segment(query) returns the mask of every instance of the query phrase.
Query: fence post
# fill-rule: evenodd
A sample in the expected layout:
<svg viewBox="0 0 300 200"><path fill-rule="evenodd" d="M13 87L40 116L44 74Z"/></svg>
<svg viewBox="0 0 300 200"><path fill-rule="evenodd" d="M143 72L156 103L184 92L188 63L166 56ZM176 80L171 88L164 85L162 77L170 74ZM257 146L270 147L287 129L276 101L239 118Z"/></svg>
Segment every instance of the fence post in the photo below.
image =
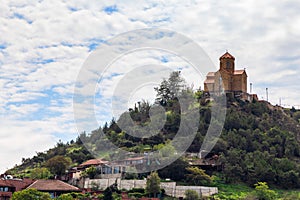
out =
<svg viewBox="0 0 300 200"><path fill-rule="evenodd" d="M199 188L200 192L200 198L202 198L203 194L202 196L202 191L201 187Z"/></svg>

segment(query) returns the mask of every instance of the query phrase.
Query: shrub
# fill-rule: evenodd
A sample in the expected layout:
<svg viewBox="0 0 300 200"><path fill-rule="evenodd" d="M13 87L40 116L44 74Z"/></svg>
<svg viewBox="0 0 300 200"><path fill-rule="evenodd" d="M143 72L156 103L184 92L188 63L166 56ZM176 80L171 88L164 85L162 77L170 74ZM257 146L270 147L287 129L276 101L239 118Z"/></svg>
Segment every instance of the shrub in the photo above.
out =
<svg viewBox="0 0 300 200"><path fill-rule="evenodd" d="M144 196L144 193L134 192L133 193L129 193L127 194L131 197L140 198Z"/></svg>
<svg viewBox="0 0 300 200"><path fill-rule="evenodd" d="M253 186L255 186L255 192L259 200L271 200L276 199L277 193L274 191L269 189L269 188L266 182L259 182Z"/></svg>
<svg viewBox="0 0 300 200"><path fill-rule="evenodd" d="M199 200L200 198L197 192L193 190L186 190L185 193L185 200Z"/></svg>

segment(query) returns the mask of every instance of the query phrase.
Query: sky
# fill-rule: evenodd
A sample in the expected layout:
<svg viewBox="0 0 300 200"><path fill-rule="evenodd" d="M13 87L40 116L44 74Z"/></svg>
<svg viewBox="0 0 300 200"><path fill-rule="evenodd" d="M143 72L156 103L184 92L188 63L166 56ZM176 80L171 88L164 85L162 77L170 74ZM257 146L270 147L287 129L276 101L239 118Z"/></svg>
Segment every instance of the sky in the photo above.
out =
<svg viewBox="0 0 300 200"><path fill-rule="evenodd" d="M228 50L236 59L236 69L246 69L249 83L253 85L252 93L256 93L260 99L266 99L266 88L268 88L270 102L275 105L280 103L284 106L300 108L300 88L299 84L300 58L300 4L297 0L277 1L273 0L259 1L250 0L240 1L229 0L225 1L208 0L182 1L137 1L59 0L55 1L45 0L13 0L1 2L0 7L0 135L0 173L20 163L22 159L34 156L37 152L44 151L53 146L60 140L67 141L78 137L78 130L74 118L73 96L77 79L86 60L98 49L104 47L110 39L129 31L148 28L158 28L170 30L183 35L195 42L204 50L214 65L218 67L220 56ZM136 51L114 60L105 72L104 78L98 82L96 89L97 97L95 101L97 122L99 126L112 118L111 110L112 100L111 88L118 89L118 82L131 71L136 69L131 66L163 65L176 70L181 70L187 82L195 88L199 88L202 84L203 78L190 71L189 63L171 53L151 49L141 53ZM141 97L151 99L155 94L152 89L157 82L134 88L124 105L129 108Z"/></svg>

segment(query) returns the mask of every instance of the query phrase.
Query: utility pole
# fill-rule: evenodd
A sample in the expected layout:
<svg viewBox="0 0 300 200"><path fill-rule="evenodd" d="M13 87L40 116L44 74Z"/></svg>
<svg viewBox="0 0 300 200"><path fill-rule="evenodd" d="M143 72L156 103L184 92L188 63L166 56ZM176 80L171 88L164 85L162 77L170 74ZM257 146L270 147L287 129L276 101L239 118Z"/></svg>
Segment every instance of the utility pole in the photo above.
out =
<svg viewBox="0 0 300 200"><path fill-rule="evenodd" d="M250 83L250 94L252 94L252 83Z"/></svg>
<svg viewBox="0 0 300 200"><path fill-rule="evenodd" d="M281 96L279 99L279 106L281 106Z"/></svg>
<svg viewBox="0 0 300 200"><path fill-rule="evenodd" d="M268 103L268 88L266 88L266 99Z"/></svg>

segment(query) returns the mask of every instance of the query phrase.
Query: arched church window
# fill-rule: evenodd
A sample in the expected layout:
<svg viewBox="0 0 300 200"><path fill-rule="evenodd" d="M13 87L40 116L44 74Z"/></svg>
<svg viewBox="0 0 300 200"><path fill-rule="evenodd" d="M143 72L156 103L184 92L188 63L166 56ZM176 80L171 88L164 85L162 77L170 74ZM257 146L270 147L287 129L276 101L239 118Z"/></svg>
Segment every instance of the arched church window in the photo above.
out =
<svg viewBox="0 0 300 200"><path fill-rule="evenodd" d="M228 60L226 63L226 68L229 69L230 67L230 62Z"/></svg>

